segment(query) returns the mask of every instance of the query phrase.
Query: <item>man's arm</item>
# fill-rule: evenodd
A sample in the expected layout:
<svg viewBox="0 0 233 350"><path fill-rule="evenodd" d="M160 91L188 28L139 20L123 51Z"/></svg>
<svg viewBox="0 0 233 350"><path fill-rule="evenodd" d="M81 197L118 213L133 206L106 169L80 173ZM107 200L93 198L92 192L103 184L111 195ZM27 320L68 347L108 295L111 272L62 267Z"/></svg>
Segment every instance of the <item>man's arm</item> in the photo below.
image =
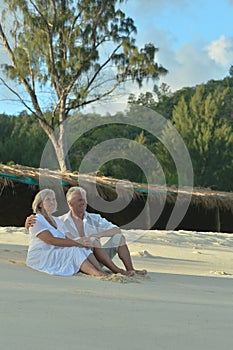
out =
<svg viewBox="0 0 233 350"><path fill-rule="evenodd" d="M25 221L25 227L27 230L34 225L36 221L35 214L31 214L33 215L28 216Z"/></svg>
<svg viewBox="0 0 233 350"><path fill-rule="evenodd" d="M75 239L73 238L69 238L69 233L66 232L65 234L67 238L73 240L71 241L75 241L77 246L81 248L89 248L89 249L93 247L92 240L91 241L90 237L79 237Z"/></svg>
<svg viewBox="0 0 233 350"><path fill-rule="evenodd" d="M106 237L112 237L116 234L121 233L121 229L118 227L113 227L115 228L111 228L107 230L102 231L98 233L90 235L89 237L95 237L99 238Z"/></svg>

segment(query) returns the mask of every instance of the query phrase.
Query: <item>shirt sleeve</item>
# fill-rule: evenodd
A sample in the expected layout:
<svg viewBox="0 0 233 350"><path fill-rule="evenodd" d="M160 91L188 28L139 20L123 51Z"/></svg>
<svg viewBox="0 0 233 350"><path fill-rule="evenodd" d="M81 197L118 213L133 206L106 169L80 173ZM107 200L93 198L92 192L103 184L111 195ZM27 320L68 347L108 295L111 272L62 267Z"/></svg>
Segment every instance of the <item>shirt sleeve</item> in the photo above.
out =
<svg viewBox="0 0 233 350"><path fill-rule="evenodd" d="M36 236L42 232L49 229L48 226L47 226L45 221L41 215L36 215L36 220L32 227L29 228L29 231L31 234Z"/></svg>
<svg viewBox="0 0 233 350"><path fill-rule="evenodd" d="M109 221L102 217L100 216L102 215L97 214L96 221L95 219L96 227L96 228L98 231L99 232L107 230L118 227L119 226L117 226Z"/></svg>

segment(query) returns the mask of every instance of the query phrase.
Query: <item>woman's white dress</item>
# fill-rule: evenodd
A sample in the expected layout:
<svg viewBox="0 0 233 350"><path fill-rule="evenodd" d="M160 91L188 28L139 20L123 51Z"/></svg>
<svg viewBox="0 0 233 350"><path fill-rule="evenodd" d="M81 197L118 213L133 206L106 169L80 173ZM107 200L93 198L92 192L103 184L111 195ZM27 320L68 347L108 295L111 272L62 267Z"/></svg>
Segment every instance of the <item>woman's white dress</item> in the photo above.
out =
<svg viewBox="0 0 233 350"><path fill-rule="evenodd" d="M65 232L67 231L64 224L60 219L53 217L53 218L57 225L57 229L50 225L48 221L41 214L37 214L35 224L29 230L30 235L30 239L26 262L27 266L39 271L54 275L70 276L78 272L82 264L92 252L90 249L88 249L77 247L66 247L54 246L46 243L39 238L38 234L48 229L54 237L66 238Z"/></svg>

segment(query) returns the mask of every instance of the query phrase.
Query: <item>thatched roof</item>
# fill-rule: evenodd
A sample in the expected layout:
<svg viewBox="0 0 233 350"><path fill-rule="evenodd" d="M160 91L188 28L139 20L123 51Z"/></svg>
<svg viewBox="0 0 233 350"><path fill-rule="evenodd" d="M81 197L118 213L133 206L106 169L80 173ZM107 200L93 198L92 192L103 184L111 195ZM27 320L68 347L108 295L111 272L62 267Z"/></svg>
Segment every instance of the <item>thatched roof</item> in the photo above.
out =
<svg viewBox="0 0 233 350"><path fill-rule="evenodd" d="M96 183L101 196L107 200L111 200L115 198L116 194L116 187L119 180L112 178L100 176L93 174L80 175L80 174L68 172L62 173L58 170L40 169L18 165L8 165L0 164L0 187L7 186L14 186L14 182L20 182L32 186L39 186L50 187L58 181L65 187L77 186L81 180L85 187L89 188L89 184ZM145 184L131 183L134 190L134 197L138 198L152 194L158 198L166 194L168 202L175 202L178 193L181 198L185 201L186 197L192 196L191 200L193 204L200 205L210 208L218 207L230 209L233 213L233 192L226 192L214 191L208 188L184 188L168 187L152 184ZM124 197L128 195L130 187L128 181L124 181L120 180L121 190L117 193Z"/></svg>
<svg viewBox="0 0 233 350"><path fill-rule="evenodd" d="M0 225L7 226L12 225L19 226L24 225L24 221L31 211L31 204L36 193L42 188L53 188L56 192L59 208L57 215L63 214L68 208L64 195L69 187L79 185L86 189L88 194L88 211L99 213L107 219L123 228L142 229L180 229L204 231L233 232L233 193L214 191L210 189L196 188L183 188L169 187L153 184L139 184L91 174L80 174L68 172L62 173L57 170L39 169L18 165L11 166L0 164Z"/></svg>

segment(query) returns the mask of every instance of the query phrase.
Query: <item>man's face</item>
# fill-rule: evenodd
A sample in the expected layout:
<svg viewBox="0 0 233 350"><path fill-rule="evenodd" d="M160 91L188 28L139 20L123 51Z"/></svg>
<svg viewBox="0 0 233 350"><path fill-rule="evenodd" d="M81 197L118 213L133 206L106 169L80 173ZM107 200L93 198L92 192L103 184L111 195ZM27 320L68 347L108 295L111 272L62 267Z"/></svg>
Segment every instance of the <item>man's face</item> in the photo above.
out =
<svg viewBox="0 0 233 350"><path fill-rule="evenodd" d="M82 215L85 213L87 206L87 202L86 195L84 194L79 193L81 192L77 192L73 194L73 197L69 203L70 208L75 215L80 216L78 215Z"/></svg>

